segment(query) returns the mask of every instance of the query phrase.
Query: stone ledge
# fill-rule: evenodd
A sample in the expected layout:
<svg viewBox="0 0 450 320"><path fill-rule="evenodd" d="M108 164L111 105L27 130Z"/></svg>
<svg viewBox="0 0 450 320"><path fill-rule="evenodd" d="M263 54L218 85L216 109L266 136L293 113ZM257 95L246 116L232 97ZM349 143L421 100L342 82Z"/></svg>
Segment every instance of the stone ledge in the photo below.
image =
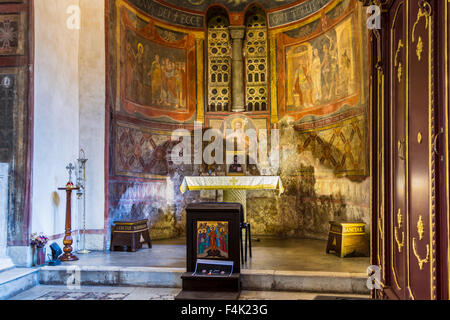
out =
<svg viewBox="0 0 450 320"><path fill-rule="evenodd" d="M22 268L15 268L7 270L0 272L0 300L3 300L18 294L21 292L31 288L38 284L38 269Z"/></svg>
<svg viewBox="0 0 450 320"><path fill-rule="evenodd" d="M181 288L181 275L185 272L184 268L133 267L89 266L83 266L79 267L71 265L66 266L44 267L39 270L39 280L41 284L56 285L64 285L74 274L74 270L80 272L80 285L95 285L106 286L110 285L121 286L156 287ZM367 275L363 273L348 273L297 271L253 270L241 270L242 290L273 291L291 291L302 292L368 294L370 290L366 288Z"/></svg>

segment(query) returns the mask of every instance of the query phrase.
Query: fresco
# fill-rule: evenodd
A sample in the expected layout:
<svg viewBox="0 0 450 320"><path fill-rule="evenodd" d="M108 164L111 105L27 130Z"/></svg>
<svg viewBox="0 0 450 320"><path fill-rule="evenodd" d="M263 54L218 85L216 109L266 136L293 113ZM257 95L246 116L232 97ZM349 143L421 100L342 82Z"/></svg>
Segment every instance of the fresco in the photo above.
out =
<svg viewBox="0 0 450 320"><path fill-rule="evenodd" d="M286 51L286 79L287 81L286 92L287 99L286 106L287 111L299 111L327 104L351 96L357 92L356 79L356 68L354 46L352 31L352 19L350 18L337 27L327 32L323 35L306 42L288 47Z"/></svg>
<svg viewBox="0 0 450 320"><path fill-rule="evenodd" d="M126 99L142 105L150 105L156 108L167 110L186 110L186 84L187 80L186 75L186 53L184 49L166 47L138 36L130 31L128 31L126 37L126 80L125 84L126 90Z"/></svg>
<svg viewBox="0 0 450 320"><path fill-rule="evenodd" d="M163 24L150 18L137 11L127 3L121 0L115 1L117 16L117 21L113 17L110 22L110 30L115 40L110 52L116 68L111 70L116 73L115 82L115 110L133 117L165 122L193 122L196 106L197 81L187 81L196 78L196 37L201 37L201 34Z"/></svg>

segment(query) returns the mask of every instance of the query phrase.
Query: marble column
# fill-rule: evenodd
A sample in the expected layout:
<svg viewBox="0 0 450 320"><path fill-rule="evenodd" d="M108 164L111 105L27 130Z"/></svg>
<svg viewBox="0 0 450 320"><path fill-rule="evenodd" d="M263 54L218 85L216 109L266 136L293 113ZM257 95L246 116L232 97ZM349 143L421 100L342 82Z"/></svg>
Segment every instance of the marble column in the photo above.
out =
<svg viewBox="0 0 450 320"><path fill-rule="evenodd" d="M9 163L0 163L0 271L10 268L14 266L10 258L6 255L7 237L7 219L8 197L8 185Z"/></svg>
<svg viewBox="0 0 450 320"><path fill-rule="evenodd" d="M229 28L232 41L232 112L241 112L245 111L245 107L244 90L245 87L244 82L244 74L243 51L242 49L243 45L243 41L245 33L245 26L230 26Z"/></svg>

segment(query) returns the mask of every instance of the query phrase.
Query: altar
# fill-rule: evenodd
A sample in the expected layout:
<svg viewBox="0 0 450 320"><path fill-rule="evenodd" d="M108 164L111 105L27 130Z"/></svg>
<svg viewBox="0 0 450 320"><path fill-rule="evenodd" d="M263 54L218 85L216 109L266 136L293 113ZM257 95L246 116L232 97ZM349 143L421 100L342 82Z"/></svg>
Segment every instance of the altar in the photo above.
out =
<svg viewBox="0 0 450 320"><path fill-rule="evenodd" d="M184 178L179 190L183 193L187 191L214 190L223 190L223 202L233 202L242 203L244 210L244 216L246 220L246 190L275 190L279 195L283 193L284 190L280 176L189 176Z"/></svg>

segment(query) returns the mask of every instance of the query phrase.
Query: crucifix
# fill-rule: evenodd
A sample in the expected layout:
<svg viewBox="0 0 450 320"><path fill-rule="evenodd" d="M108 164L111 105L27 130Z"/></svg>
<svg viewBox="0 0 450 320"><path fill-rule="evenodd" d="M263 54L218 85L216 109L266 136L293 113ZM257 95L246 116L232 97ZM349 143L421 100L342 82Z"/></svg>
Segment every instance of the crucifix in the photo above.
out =
<svg viewBox="0 0 450 320"><path fill-rule="evenodd" d="M68 167L67 165L66 168L69 173L69 183L73 182L72 181L72 171L76 170L75 169L75 168L72 163L69 163Z"/></svg>

